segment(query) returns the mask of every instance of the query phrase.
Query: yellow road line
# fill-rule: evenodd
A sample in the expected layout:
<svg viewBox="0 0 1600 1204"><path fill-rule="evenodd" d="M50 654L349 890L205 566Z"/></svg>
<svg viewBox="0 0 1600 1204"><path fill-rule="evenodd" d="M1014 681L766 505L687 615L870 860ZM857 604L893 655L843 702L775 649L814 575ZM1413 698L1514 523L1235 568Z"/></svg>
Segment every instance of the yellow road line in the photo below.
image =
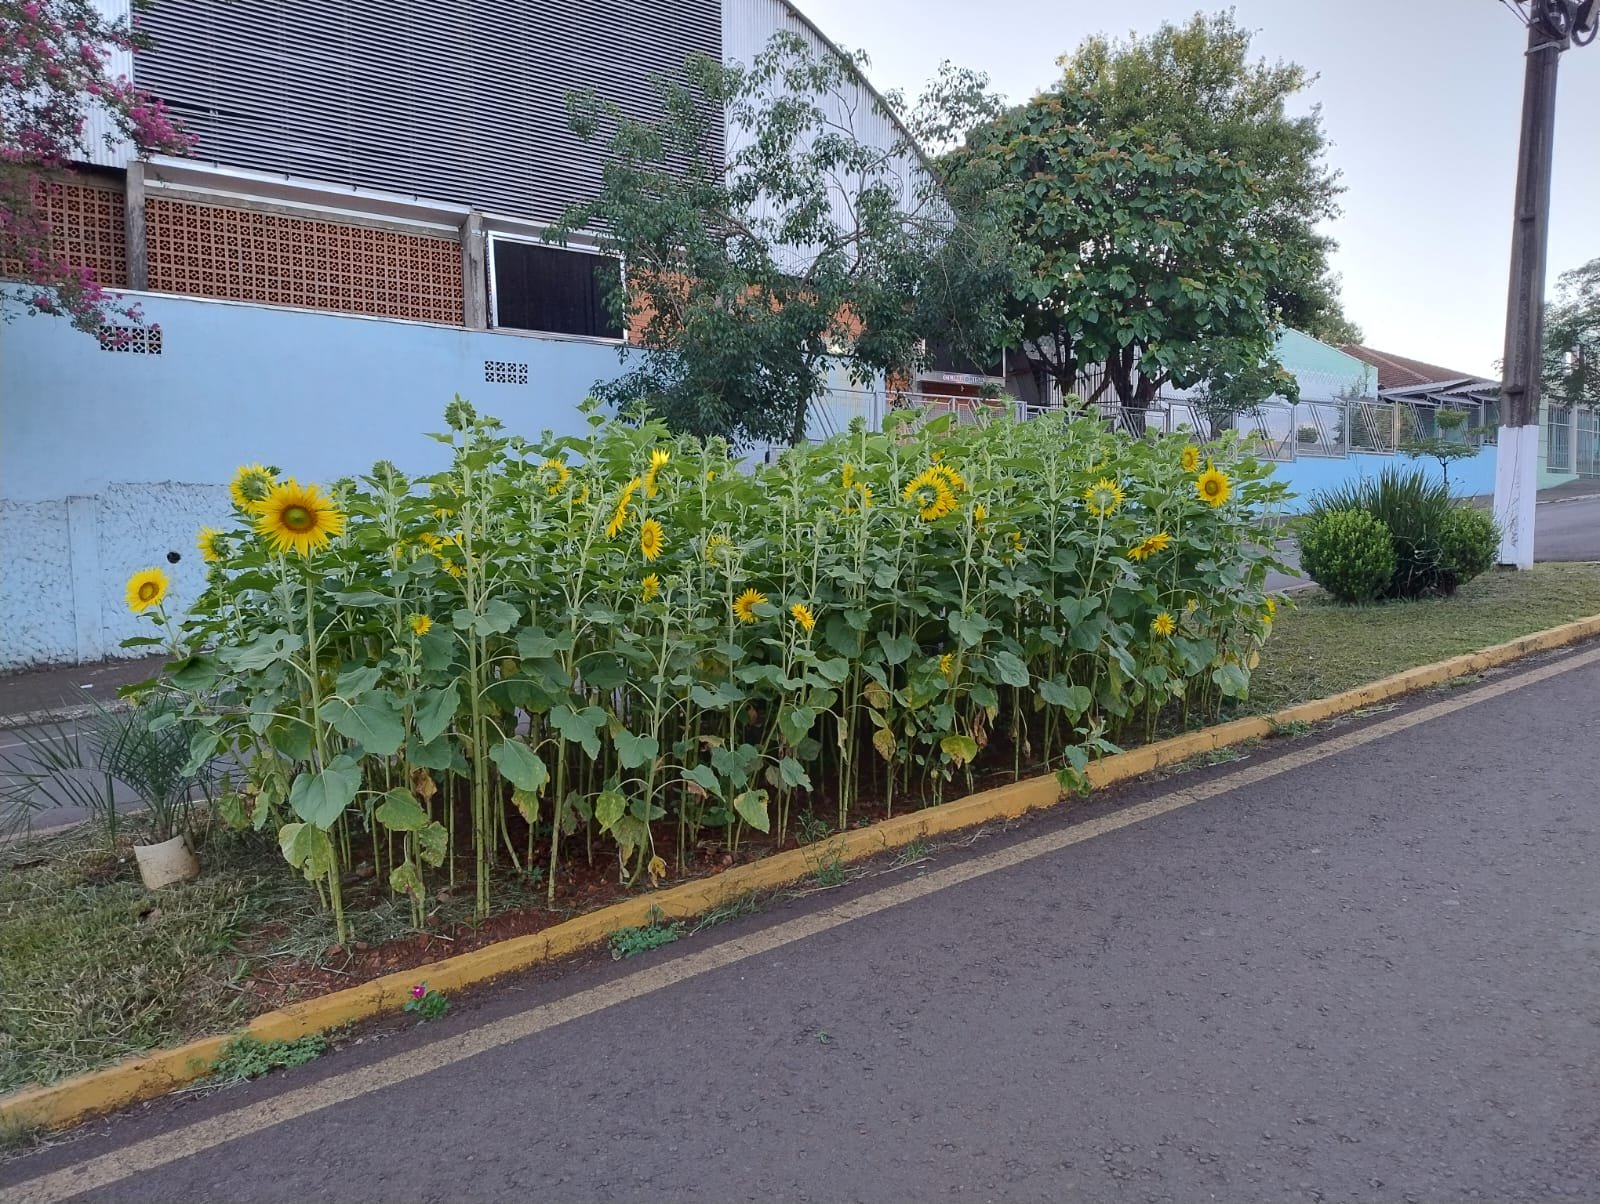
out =
<svg viewBox="0 0 1600 1204"><path fill-rule="evenodd" d="M437 1041L131 1145L0 1191L2 1204L47 1204L109 1185L375 1091L402 1083L514 1042L938 892L1293 771L1553 677L1600 662L1600 649L1594 649L1317 743L1268 761L912 879L746 936L733 938L625 977Z"/></svg>

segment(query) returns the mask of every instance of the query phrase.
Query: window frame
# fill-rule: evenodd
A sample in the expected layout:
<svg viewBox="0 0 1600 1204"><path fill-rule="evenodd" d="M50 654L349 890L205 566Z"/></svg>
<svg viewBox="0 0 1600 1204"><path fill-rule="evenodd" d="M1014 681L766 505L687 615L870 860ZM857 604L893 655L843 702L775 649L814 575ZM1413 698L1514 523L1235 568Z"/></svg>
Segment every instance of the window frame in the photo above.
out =
<svg viewBox="0 0 1600 1204"><path fill-rule="evenodd" d="M496 245L502 242L615 259L624 288L627 282L627 266L623 256L602 249L596 236L585 233L579 234L576 241L561 243L546 242L536 236L489 229L485 235L485 253L487 284L487 312L489 328L493 332L526 336L575 340L610 346L619 346L631 343L627 321L623 320L621 336L587 335L555 331L539 331L501 325L499 317Z"/></svg>

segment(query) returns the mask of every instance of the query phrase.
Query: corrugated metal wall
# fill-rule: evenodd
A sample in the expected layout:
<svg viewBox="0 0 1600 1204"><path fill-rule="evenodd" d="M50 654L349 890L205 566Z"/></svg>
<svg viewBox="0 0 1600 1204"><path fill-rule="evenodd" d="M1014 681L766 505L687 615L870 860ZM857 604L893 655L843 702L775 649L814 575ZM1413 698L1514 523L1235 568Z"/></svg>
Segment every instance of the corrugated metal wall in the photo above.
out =
<svg viewBox="0 0 1600 1204"><path fill-rule="evenodd" d="M143 18L156 47L137 56L136 80L161 95L199 141L194 158L475 206L535 220L555 219L569 203L590 196L599 181L601 160L568 129L565 98L572 89L594 87L641 117L652 111L651 73L676 67L690 51L721 54L719 0L424 0L159 0Z"/></svg>
<svg viewBox="0 0 1600 1204"><path fill-rule="evenodd" d="M86 116L84 137L87 147L88 161L99 166L123 168L133 155L132 145L124 138L99 106L89 106ZM112 78L133 75L132 53L118 50L112 53L107 60L107 75ZM129 0L94 0L94 8L104 16L113 20L124 19L129 15Z"/></svg>

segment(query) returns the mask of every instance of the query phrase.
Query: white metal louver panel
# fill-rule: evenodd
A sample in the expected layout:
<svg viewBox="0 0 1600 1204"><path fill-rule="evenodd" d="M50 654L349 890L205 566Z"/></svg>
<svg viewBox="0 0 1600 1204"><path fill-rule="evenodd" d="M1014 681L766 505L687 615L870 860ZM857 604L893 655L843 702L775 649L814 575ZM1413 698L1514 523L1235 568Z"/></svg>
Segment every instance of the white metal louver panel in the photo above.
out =
<svg viewBox="0 0 1600 1204"><path fill-rule="evenodd" d="M641 118L655 110L650 75L678 67L690 51L721 57L721 0L436 0L160 0L144 17L156 46L137 56L136 79L162 97L198 140L195 158L464 204L538 220L554 219L571 203L591 196L600 180L601 156L570 133L565 98L573 89L593 87Z"/></svg>

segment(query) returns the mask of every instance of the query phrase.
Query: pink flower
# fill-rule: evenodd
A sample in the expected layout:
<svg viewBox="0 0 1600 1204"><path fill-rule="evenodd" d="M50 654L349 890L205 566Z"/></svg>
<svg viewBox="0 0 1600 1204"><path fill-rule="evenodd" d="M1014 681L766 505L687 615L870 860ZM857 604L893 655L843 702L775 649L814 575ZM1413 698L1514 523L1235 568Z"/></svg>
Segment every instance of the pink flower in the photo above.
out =
<svg viewBox="0 0 1600 1204"><path fill-rule="evenodd" d="M426 996L426 987L422 984L412 987L412 998L416 1000L420 1000Z"/></svg>

